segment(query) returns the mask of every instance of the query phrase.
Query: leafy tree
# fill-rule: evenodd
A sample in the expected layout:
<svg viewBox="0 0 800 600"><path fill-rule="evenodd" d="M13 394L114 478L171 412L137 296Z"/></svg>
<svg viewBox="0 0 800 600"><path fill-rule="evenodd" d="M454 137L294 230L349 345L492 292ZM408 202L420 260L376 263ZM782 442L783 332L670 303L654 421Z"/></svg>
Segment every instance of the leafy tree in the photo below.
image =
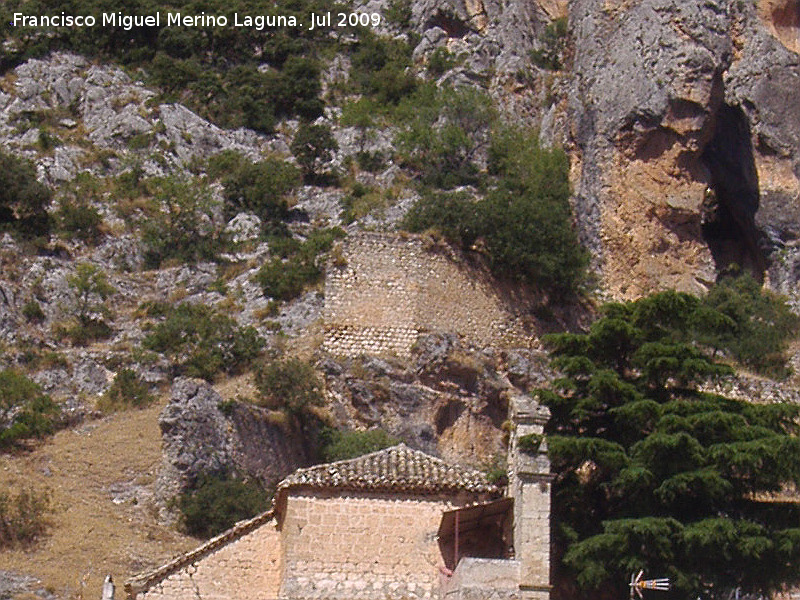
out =
<svg viewBox="0 0 800 600"><path fill-rule="evenodd" d="M243 211L252 212L266 222L275 222L287 217L288 207L285 197L302 182L300 173L296 167L278 158L270 157L258 163L252 163L237 154L238 161L226 151L215 157L215 170L221 170L225 164L230 164L228 174L221 179L225 190L225 214L228 219Z"/></svg>
<svg viewBox="0 0 800 600"><path fill-rule="evenodd" d="M329 429L323 433L323 445L320 453L323 461L328 462L353 458L397 444L399 440L381 429L372 429L365 431L356 431L334 430Z"/></svg>
<svg viewBox="0 0 800 600"><path fill-rule="evenodd" d="M191 490L177 497L176 504L182 514L183 526L190 535L206 539L225 531L241 520L250 518L266 510L268 506L269 495L258 482L236 478L223 474L207 474L199 478Z"/></svg>
<svg viewBox="0 0 800 600"><path fill-rule="evenodd" d="M359 100L345 104L342 108L342 114L340 118L340 123L345 126L351 126L357 129L358 134L359 152L364 152L367 142L374 138L374 132L371 130L376 126L376 122L375 118L377 110L376 104L368 98L362 96Z"/></svg>
<svg viewBox="0 0 800 600"><path fill-rule="evenodd" d="M490 98L484 93L473 89L439 89L432 85L425 85L400 105L396 111L403 124L395 140L405 165L418 173L424 184L446 189L461 185L478 183L478 170L475 161L478 150L485 145L495 116Z"/></svg>
<svg viewBox="0 0 800 600"><path fill-rule="evenodd" d="M41 438L52 433L55 429L55 420L58 415L58 407L41 389L38 385L21 373L12 369L6 369L0 372L0 448L8 447L28 438Z"/></svg>
<svg viewBox="0 0 800 600"><path fill-rule="evenodd" d="M563 375L552 391L538 391L539 400L549 407L552 417L545 430L554 474L552 514L555 524L558 598L624 597L629 574L639 569L672 578L677 597L725 598L732 588L769 595L783 585L800 581L800 510L797 505L766 502L764 494L779 491L786 482L800 483L800 440L797 436L800 406L781 404L751 404L700 392L696 385L710 377L732 372L729 367L717 364L697 346L688 316L700 303L698 298L667 291L632 303L606 305L603 316L584 334L559 334L545 338Z"/></svg>
<svg viewBox="0 0 800 600"><path fill-rule="evenodd" d="M48 187L37 180L35 166L31 161L17 157L0 150L0 230L8 228L30 236L48 235L49 229L49 218L46 210L52 195Z"/></svg>
<svg viewBox="0 0 800 600"><path fill-rule="evenodd" d="M219 373L236 374L242 372L260 353L265 343L254 327L239 327L234 319L217 313L210 307L204 305L184 303L169 311L164 321L155 326L142 342L146 349L164 353L172 360L178 373L211 381Z"/></svg>
<svg viewBox="0 0 800 600"><path fill-rule="evenodd" d="M338 149L338 144L332 134L330 127L326 125L314 125L304 122L299 127L291 143L291 150L306 179L312 179L323 165L331 160L334 152Z"/></svg>
<svg viewBox="0 0 800 600"><path fill-rule="evenodd" d="M71 316L71 322L67 325L58 326L56 330L58 334L71 340L74 345L86 345L94 341L108 338L113 331L105 319L111 318L111 312L107 306L106 301L116 290L108 281L105 273L98 267L90 263L78 263L73 274L67 277L67 283L75 298Z"/></svg>
<svg viewBox="0 0 800 600"><path fill-rule="evenodd" d="M301 417L310 407L321 405L323 400L322 393L322 384L313 367L309 364L296 358L270 359L258 366L255 373L255 383L259 393L259 403L263 406L274 409L284 409L291 415Z"/></svg>
<svg viewBox="0 0 800 600"><path fill-rule="evenodd" d="M224 242L225 238L220 226L215 221L216 204L209 188L201 182L173 176L152 181L153 193L153 210L142 223L142 238L146 249L144 258L147 266L157 269L166 259L174 259L186 262L193 262L203 260L215 260Z"/></svg>
<svg viewBox="0 0 800 600"><path fill-rule="evenodd" d="M494 273L500 277L533 285L548 293L551 300L559 300L576 291L585 277L589 254L581 247L573 227L569 202L568 161L563 151L543 149L532 134L525 132L502 130L493 135L489 150L489 173L495 177L493 189L483 199L473 200L458 194L427 194L411 209L403 224L410 231L422 231L429 228L439 229L449 240L468 250L476 246L484 248Z"/></svg>
<svg viewBox="0 0 800 600"><path fill-rule="evenodd" d="M102 399L98 403L99 409L109 412L123 408L144 408L153 402L154 398L147 383L132 369L124 368L117 373L114 380Z"/></svg>
<svg viewBox="0 0 800 600"><path fill-rule="evenodd" d="M724 278L712 288L703 300L704 311L694 319L697 328L702 334L702 340L716 349L726 349L739 362L764 374L782 376L787 375L785 351L788 340L796 335L800 326L800 319L793 314L783 299L764 288L748 274Z"/></svg>
<svg viewBox="0 0 800 600"><path fill-rule="evenodd" d="M410 71L412 53L413 47L403 40L377 36L368 30L362 32L351 58L351 79L359 86L361 93L373 99L380 106L393 105L410 96L416 90L418 81Z"/></svg>
<svg viewBox="0 0 800 600"><path fill-rule="evenodd" d="M256 276L256 280L260 283L265 295L278 300L288 301L300 295L305 289L321 280L323 273L320 256L330 250L335 240L343 236L345 232L338 228L316 230L302 243L292 238L273 238L270 244L272 252L278 255L263 265Z"/></svg>
<svg viewBox="0 0 800 600"><path fill-rule="evenodd" d="M75 315L80 325L85 326L99 317L106 318L110 315L105 301L117 290L109 282L104 271L97 266L90 263L77 263L74 274L67 277L67 283L76 296Z"/></svg>

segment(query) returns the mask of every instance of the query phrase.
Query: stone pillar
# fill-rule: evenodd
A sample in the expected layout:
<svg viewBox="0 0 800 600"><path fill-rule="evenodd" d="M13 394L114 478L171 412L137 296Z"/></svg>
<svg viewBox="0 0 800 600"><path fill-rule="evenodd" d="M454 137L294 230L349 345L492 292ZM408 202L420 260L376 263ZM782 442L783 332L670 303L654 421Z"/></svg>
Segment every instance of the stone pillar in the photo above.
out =
<svg viewBox="0 0 800 600"><path fill-rule="evenodd" d="M543 437L543 428L549 418L549 410L529 396L517 393L513 395L509 402L513 427L509 447L509 495L514 497L514 543L515 557L520 563L520 599L525 600L550 600L550 514L551 476L546 444ZM521 450L520 439L527 436L534 436L528 440L540 443L536 450Z"/></svg>

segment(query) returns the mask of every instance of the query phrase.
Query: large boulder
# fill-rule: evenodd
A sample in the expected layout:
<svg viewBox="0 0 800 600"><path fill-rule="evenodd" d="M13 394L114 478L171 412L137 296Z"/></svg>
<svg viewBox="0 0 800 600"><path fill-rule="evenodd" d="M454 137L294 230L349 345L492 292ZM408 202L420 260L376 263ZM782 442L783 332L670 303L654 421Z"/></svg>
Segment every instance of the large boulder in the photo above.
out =
<svg viewBox="0 0 800 600"><path fill-rule="evenodd" d="M237 474L256 478L267 487L271 487L298 467L306 465L308 461L304 447L279 423L273 423L267 410L241 403L226 403L210 384L199 379L179 378L173 382L170 400L159 418L163 441L163 457L155 491L156 498L164 507L174 497L190 488L202 475L212 473Z"/></svg>

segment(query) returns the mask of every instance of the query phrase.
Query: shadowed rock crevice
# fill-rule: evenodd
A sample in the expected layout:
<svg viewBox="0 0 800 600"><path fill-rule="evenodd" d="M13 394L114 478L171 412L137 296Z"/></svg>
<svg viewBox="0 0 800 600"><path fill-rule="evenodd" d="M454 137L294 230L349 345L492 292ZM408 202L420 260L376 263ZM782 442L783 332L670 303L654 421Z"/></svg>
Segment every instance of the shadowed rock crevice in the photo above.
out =
<svg viewBox="0 0 800 600"><path fill-rule="evenodd" d="M764 236L755 224L755 216L759 206L759 186L751 139L750 125L741 107L722 104L716 116L716 121L712 138L702 153L702 162L709 170L711 184L703 204L702 229L704 238L708 244L719 273L734 264L751 272L760 282L767 267L767 258L763 246Z"/></svg>

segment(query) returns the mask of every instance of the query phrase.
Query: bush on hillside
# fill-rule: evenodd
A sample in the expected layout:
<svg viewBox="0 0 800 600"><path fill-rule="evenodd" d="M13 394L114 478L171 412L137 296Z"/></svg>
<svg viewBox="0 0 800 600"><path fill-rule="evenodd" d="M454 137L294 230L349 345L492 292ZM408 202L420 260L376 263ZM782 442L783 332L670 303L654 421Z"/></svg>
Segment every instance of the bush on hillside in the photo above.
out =
<svg viewBox="0 0 800 600"><path fill-rule="evenodd" d="M321 405L323 401L322 392L322 382L311 364L292 357L283 359L270 359L266 360L255 368L255 383L259 392L258 401L259 405L275 410L283 410L292 415L300 417L312 407Z"/></svg>
<svg viewBox="0 0 800 600"><path fill-rule="evenodd" d="M151 393L149 386L133 369L123 368L115 376L112 384L98 403L98 408L106 413L131 408L143 408L151 404L155 398Z"/></svg>
<svg viewBox="0 0 800 600"><path fill-rule="evenodd" d="M47 515L50 509L50 496L45 492L36 492L31 489L24 489L15 494L0 490L0 548L12 548L16 546L25 546L34 542L46 532L48 525Z"/></svg>
<svg viewBox="0 0 800 600"><path fill-rule="evenodd" d="M248 368L264 347L264 341L253 327L241 327L230 317L216 313L213 308L204 305L184 303L170 310L164 321L155 326L142 341L145 349L163 353L169 357L177 374L202 378L212 382L219 373L238 374Z"/></svg>
<svg viewBox="0 0 800 600"><path fill-rule="evenodd" d="M34 164L29 160L14 156L4 151L0 151L0 231L9 230L31 237L44 236L49 233L50 223L47 210L52 195L49 188L38 181Z"/></svg>
<svg viewBox="0 0 800 600"><path fill-rule="evenodd" d="M483 199L473 200L461 194L428 193L413 207L404 220L404 228L416 232L432 228L440 231L452 242L467 250L473 248L479 240L494 273L500 277L532 285L548 293L552 301L575 293L585 277L589 254L581 247L573 227L569 202L568 161L563 151L543 149L534 135L522 132L500 131L493 135L489 153L489 172L494 178L494 187Z"/></svg>
<svg viewBox="0 0 800 600"><path fill-rule="evenodd" d="M229 219L240 212L252 212L261 218L263 222L276 222L285 218L288 211L286 195L302 183L301 175L297 168L281 159L270 157L258 163L253 163L236 153L226 151L209 159L209 168L213 174L227 173L221 179L224 189L225 203L224 208L225 216Z"/></svg>
<svg viewBox="0 0 800 600"><path fill-rule="evenodd" d="M146 266L150 268L159 268L164 261L171 259L183 262L193 262L207 260L217 260L219 254L225 247L226 239L221 224L214 221L217 204L208 186L202 182L173 176L161 179L153 180L147 184L153 193L151 210L141 221L142 237L145 247L144 257Z"/></svg>
<svg viewBox="0 0 800 600"><path fill-rule="evenodd" d="M325 463L353 458L398 444L399 440L381 429L373 429L365 431L352 431L328 429L322 433L322 447L320 451L320 457Z"/></svg>
<svg viewBox="0 0 800 600"><path fill-rule="evenodd" d="M274 237L270 243L271 249L277 256L264 264L256 276L266 296L279 300L288 301L297 297L308 287L320 281L323 275L322 255L331 249L335 240L344 236L343 230L336 228L313 231L303 243L291 238Z"/></svg>
<svg viewBox="0 0 800 600"><path fill-rule="evenodd" d="M212 474L201 476L191 489L177 497L175 503L182 515L182 524L188 534L205 539L212 537L230 528L238 521L252 517L266 510L269 504L269 495L257 481L235 478L225 474Z"/></svg>
<svg viewBox="0 0 800 600"><path fill-rule="evenodd" d="M488 135L495 118L491 100L485 93L472 89L439 89L431 83L421 87L410 97L404 100L394 112L401 125L395 139L403 164L416 173L423 184L447 190L460 185L472 185L479 182L479 171L475 161L479 147Z"/></svg>
<svg viewBox="0 0 800 600"><path fill-rule="evenodd" d="M39 386L22 373L12 369L0 370L0 448L7 448L30 438L42 438L54 432L59 412L58 406L44 393Z"/></svg>

